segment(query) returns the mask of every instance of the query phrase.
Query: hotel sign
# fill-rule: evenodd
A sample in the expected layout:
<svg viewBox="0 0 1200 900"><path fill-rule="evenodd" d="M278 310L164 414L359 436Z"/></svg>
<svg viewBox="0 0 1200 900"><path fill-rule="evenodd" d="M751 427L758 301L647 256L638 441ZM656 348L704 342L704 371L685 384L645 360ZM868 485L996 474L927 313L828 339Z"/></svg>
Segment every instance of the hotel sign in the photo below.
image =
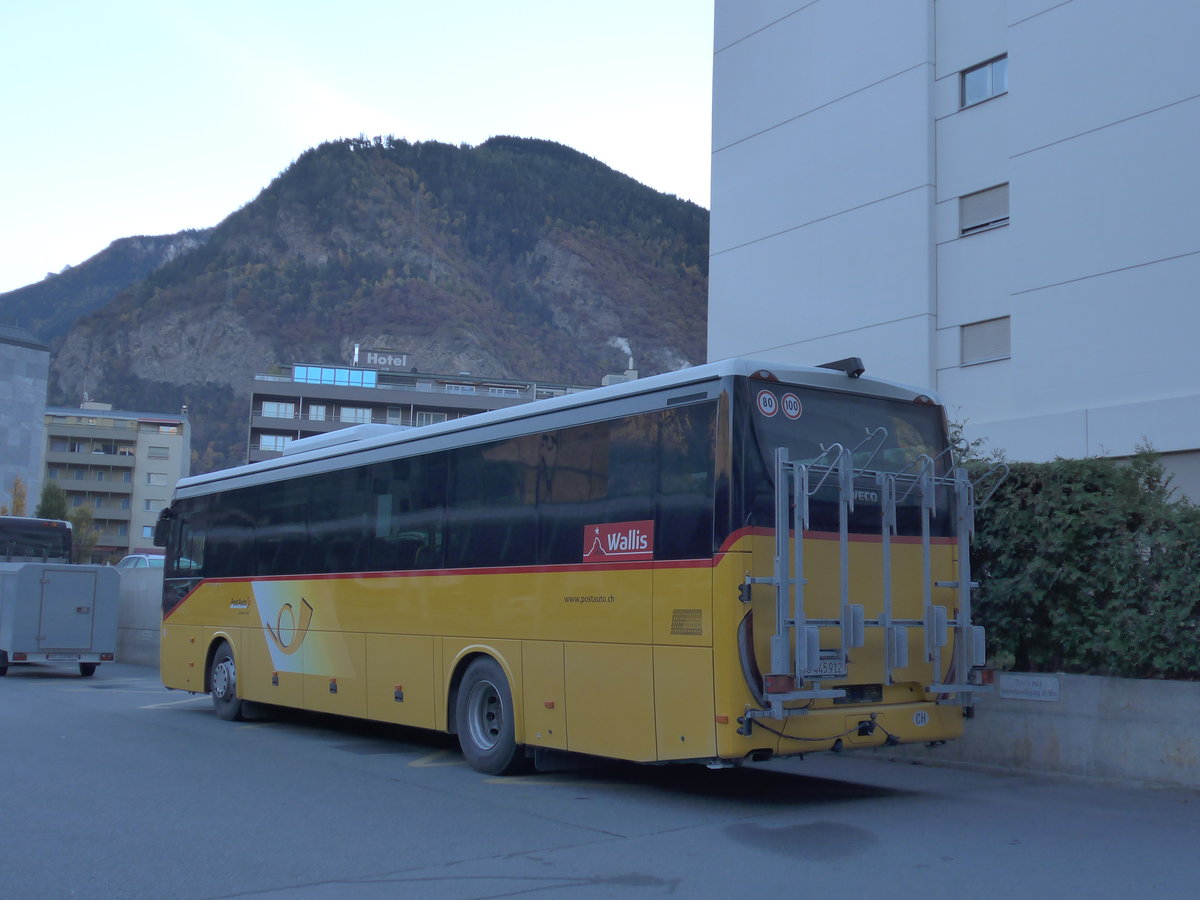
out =
<svg viewBox="0 0 1200 900"><path fill-rule="evenodd" d="M364 348L358 351L358 357L356 364L370 368L385 369L409 369L409 358L407 353L392 350Z"/></svg>

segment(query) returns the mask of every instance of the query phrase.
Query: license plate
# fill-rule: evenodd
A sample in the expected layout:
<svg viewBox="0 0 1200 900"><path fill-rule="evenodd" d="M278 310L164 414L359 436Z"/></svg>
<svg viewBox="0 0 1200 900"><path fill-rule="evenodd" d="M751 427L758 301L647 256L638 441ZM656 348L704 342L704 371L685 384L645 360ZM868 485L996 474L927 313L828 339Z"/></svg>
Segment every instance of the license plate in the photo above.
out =
<svg viewBox="0 0 1200 900"><path fill-rule="evenodd" d="M45 657L50 661L76 661L80 659L80 654L76 653L50 653Z"/></svg>
<svg viewBox="0 0 1200 900"><path fill-rule="evenodd" d="M836 677L843 677L847 675L847 669L844 660L840 659L822 659L816 668L811 670L808 674L811 677L825 678Z"/></svg>

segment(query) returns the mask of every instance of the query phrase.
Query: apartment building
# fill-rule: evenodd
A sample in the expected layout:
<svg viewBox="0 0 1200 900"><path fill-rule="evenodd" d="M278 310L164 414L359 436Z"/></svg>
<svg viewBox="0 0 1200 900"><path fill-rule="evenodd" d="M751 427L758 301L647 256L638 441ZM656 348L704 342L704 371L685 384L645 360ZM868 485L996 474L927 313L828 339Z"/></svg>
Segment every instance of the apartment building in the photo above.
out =
<svg viewBox="0 0 1200 900"><path fill-rule="evenodd" d="M152 544L153 527L160 510L169 503L176 482L190 473L190 426L186 416L113 410L109 403L85 402L81 408L45 408L46 476L66 491L69 510L86 505L100 534L92 558L96 562L113 561L131 552L156 552Z"/></svg>
<svg viewBox="0 0 1200 900"><path fill-rule="evenodd" d="M1200 499L1200 370L1192 356L1200 322L1200 233L1191 210L1200 196L1200 55L1200 4L1190 0L788 0L752 3L717 0L715 10L709 358L743 355L810 364L861 355L872 374L937 389L968 432L1019 459L1131 454L1145 440L1159 450L1191 498Z"/></svg>

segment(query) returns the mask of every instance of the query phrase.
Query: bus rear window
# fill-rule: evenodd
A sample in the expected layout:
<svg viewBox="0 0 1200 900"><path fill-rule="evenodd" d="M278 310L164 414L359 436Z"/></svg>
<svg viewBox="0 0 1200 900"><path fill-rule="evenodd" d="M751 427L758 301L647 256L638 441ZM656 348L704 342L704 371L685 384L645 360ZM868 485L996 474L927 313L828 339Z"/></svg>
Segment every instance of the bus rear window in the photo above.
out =
<svg viewBox="0 0 1200 900"><path fill-rule="evenodd" d="M854 481L854 509L849 519L850 532L877 533L881 532L880 474L918 474L926 460L934 460L934 475L947 475L949 466L942 408L871 396L746 381L737 430L739 450L742 456L742 504L744 521L764 527L774 524L774 464L776 448L785 447L791 460L812 465L810 488L810 529L818 531L838 531L838 485L834 472L823 479L825 467L835 465L842 447L848 454L856 473ZM897 502L898 534L920 534L920 493L914 489ZM936 536L952 533L946 489L940 487L930 533ZM898 493L903 495L908 487L902 484Z"/></svg>

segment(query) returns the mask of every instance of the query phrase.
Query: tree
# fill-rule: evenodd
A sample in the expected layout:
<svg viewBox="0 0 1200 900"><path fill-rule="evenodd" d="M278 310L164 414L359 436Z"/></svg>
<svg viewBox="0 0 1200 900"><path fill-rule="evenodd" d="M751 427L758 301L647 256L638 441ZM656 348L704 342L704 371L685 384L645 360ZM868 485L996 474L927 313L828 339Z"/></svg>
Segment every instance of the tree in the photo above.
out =
<svg viewBox="0 0 1200 900"><path fill-rule="evenodd" d="M11 515L16 516L27 516L27 490L21 478L18 476L14 477L11 489Z"/></svg>
<svg viewBox="0 0 1200 900"><path fill-rule="evenodd" d="M88 507L81 506L72 510L67 518L72 524L75 562L84 563L90 562L92 552L99 538L99 530L94 523L94 517Z"/></svg>
<svg viewBox="0 0 1200 900"><path fill-rule="evenodd" d="M35 517L53 519L67 519L67 493L56 483L48 480L45 485L37 508L35 512Z"/></svg>

